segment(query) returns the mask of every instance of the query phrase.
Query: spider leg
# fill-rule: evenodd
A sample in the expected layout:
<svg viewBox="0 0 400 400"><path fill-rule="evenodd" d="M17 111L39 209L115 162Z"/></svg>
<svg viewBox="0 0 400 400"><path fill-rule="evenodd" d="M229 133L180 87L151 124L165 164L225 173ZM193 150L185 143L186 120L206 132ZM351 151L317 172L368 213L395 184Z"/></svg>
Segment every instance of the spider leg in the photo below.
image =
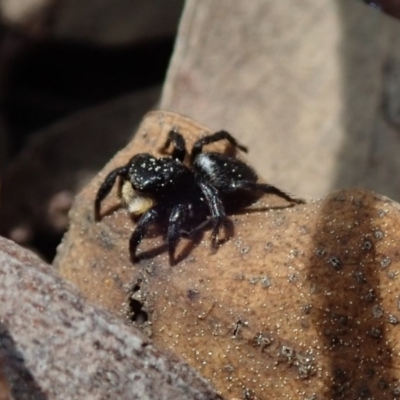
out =
<svg viewBox="0 0 400 400"><path fill-rule="evenodd" d="M126 181L126 180L127 179L119 177L121 178L118 181L117 191L117 195L119 199L122 199L122 192L123 186Z"/></svg>
<svg viewBox="0 0 400 400"><path fill-rule="evenodd" d="M108 174L100 187L97 192L95 200L94 207L95 220L98 221L100 220L100 208L102 200L108 195L112 188L118 176L119 176L123 179L126 179L128 171L128 166L122 166L124 167L117 168L112 171Z"/></svg>
<svg viewBox="0 0 400 400"><path fill-rule="evenodd" d="M138 246L141 242L145 235L149 225L155 222L160 215L161 210L160 207L153 207L148 211L140 217L134 230L130 238L129 245L129 249L131 261L133 264L137 260L136 255L136 251Z"/></svg>
<svg viewBox="0 0 400 400"><path fill-rule="evenodd" d="M301 199L297 199L292 197L291 196L272 185L247 181L239 181L236 185L237 189L242 189L250 191L260 191L268 194L272 194L282 198L289 202L293 204L305 204L305 201Z"/></svg>
<svg viewBox="0 0 400 400"><path fill-rule="evenodd" d="M222 140L227 140L233 146L247 153L247 148L244 146L238 143L236 139L230 134L226 131L221 130L213 134L202 138L195 142L192 149L190 156L190 163L192 164L199 153L201 153L203 146L209 144Z"/></svg>
<svg viewBox="0 0 400 400"><path fill-rule="evenodd" d="M181 236L187 238L193 238L194 235L198 232L204 229L205 226L209 224L209 220L205 220L195 227L189 230L181 230Z"/></svg>
<svg viewBox="0 0 400 400"><path fill-rule="evenodd" d="M221 226L226 216L225 210L222 202L219 196L217 189L210 185L200 181L199 185L208 203L212 218L212 223L213 227L211 237L211 241L212 247L217 248L218 246L218 237Z"/></svg>
<svg viewBox="0 0 400 400"><path fill-rule="evenodd" d="M186 154L186 148L185 141L183 137L180 133L175 130L171 130L168 134L166 141L164 145L164 146L160 149L165 151L170 145L172 141L173 145L172 157L182 162L183 162L184 159Z"/></svg>
<svg viewBox="0 0 400 400"><path fill-rule="evenodd" d="M186 220L188 215L188 204L179 204L174 206L169 217L169 222L167 236L168 249L169 253L170 264L173 265L175 264L175 260L174 255L177 243L179 239L182 235L182 227Z"/></svg>

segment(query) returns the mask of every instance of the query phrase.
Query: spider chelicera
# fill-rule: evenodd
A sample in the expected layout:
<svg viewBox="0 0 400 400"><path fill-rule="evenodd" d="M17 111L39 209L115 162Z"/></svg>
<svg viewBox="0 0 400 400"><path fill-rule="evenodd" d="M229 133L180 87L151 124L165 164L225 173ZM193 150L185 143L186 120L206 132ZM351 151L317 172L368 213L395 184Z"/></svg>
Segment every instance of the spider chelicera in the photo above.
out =
<svg viewBox="0 0 400 400"><path fill-rule="evenodd" d="M212 229L211 244L216 249L218 242L218 234L226 217L224 201L227 195L241 191L262 192L279 196L292 204L302 204L303 200L294 198L274 186L263 183L257 183L258 177L253 169L238 159L216 152L203 152L203 146L222 140L226 140L235 147L247 153L246 147L240 145L232 135L225 131L220 131L197 140L193 146L189 158L189 165L183 164L187 152L185 141L182 135L175 130L171 130L163 147L165 151L172 143L173 147L171 156L157 158L147 153L141 153L132 157L126 165L115 169L108 174L97 192L94 207L96 221L100 220L100 209L101 203L111 190L117 178L119 177L118 195L133 216L139 217L136 227L131 236L129 246L131 261L136 262L136 250L146 233L147 229L151 224L163 221L167 221L167 242L171 266L175 263L174 253L180 237L189 235L185 228L188 222L202 209L206 209L211 216Z"/></svg>

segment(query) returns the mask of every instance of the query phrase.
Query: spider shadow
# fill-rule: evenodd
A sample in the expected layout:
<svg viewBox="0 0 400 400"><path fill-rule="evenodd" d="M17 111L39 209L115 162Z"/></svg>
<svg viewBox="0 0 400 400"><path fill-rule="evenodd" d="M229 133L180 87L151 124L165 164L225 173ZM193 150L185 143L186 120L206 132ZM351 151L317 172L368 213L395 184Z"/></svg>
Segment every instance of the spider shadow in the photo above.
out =
<svg viewBox="0 0 400 400"><path fill-rule="evenodd" d="M227 217L224 221L222 226L223 236L218 242L216 247L210 246L210 254L215 254L219 247L231 239L235 234L234 226L231 217L238 215L250 214L274 210L279 210L293 207L295 204L288 204L276 206L268 206L262 205L261 207L247 208L252 205L266 194L260 193L248 192L243 190L230 194L224 196L223 201ZM203 241L205 232L211 230L211 221L209 217L209 212L204 209L190 223L190 230L183 232L178 242L179 252L172 261L171 265L175 265L187 259L195 248ZM144 260L148 260L160 255L168 252L167 237L167 220L150 227L146 233L146 239L154 239L161 236L164 242L163 244L139 253L131 260L132 264ZM102 219L113 214L117 211L125 207L120 203L116 203L103 210L100 217ZM135 226L137 222L137 217L130 217ZM186 239L184 245L179 245L183 239Z"/></svg>
<svg viewBox="0 0 400 400"><path fill-rule="evenodd" d="M281 210L294 207L297 204L291 204L279 206L264 206L259 208L249 209L243 209L244 204L251 205L254 201L255 196L256 200L262 196L249 195L243 197L240 201L236 201L236 204L230 204L230 206L226 207L227 217L224 221L221 231L223 231L223 237L218 240L217 247L212 247L210 238L210 254L215 254L220 246L227 242L235 236L235 227L231 217L237 215L244 215L250 213L252 214L266 211ZM186 236L189 239L174 261L174 265L186 259L190 254L200 243L204 238L205 233L211 231L211 220L209 219L202 222L190 232L190 235ZM168 249L166 245L164 249Z"/></svg>
<svg viewBox="0 0 400 400"><path fill-rule="evenodd" d="M210 254L215 254L218 250L218 248L235 236L235 229L234 224L231 218L236 215L252 214L266 211L277 210L281 210L293 207L296 204L289 204L278 206L265 206L248 209L247 207L253 204L263 196L263 193L251 193L243 191L238 194L224 197L224 203L227 217L224 221L222 228L222 237L218 240L217 247L212 247L210 238ZM178 243L179 253L176 254L171 265L175 265L187 259L195 248L203 241L206 233L211 237L211 232L212 224L207 211L202 211L190 225L195 227L187 231L183 232ZM163 244L142 252L135 256L135 262L151 259L164 253L168 253L168 245L166 244L167 236L167 223L165 220L163 223L152 226L146 234L146 239L153 239L161 236L164 242ZM186 241L184 245L180 244L182 240ZM131 218L135 224L135 219Z"/></svg>
<svg viewBox="0 0 400 400"><path fill-rule="evenodd" d="M177 248L180 248L179 253L176 254L171 265L173 266L183 261L188 258L195 248L199 246L204 239L205 233L211 231L211 220L207 219L196 226L188 232L184 232L181 236ZM229 219L225 219L222 229L223 233L223 237L219 239L216 248L212 247L210 239L210 253L215 254L219 247L231 239L235 234L233 222ZM139 253L135 258L135 262L151 259L164 253L168 253L168 245L164 243L163 244L145 251ZM161 236L165 243L167 238L167 231L166 227L156 226L146 235L146 239L152 239ZM179 245L183 239L185 241L185 245Z"/></svg>
<svg viewBox="0 0 400 400"><path fill-rule="evenodd" d="M298 204L287 204L289 205L275 206L266 206L242 210L238 210L238 211L233 214L235 215L241 215L257 213L271 211L283 210L292 208L296 206L298 206Z"/></svg>
<svg viewBox="0 0 400 400"><path fill-rule="evenodd" d="M175 257L175 264L179 263L188 257L191 253L203 240L205 233L211 231L211 221L207 220L192 230L190 233L189 239L177 257ZM231 219L226 219L223 224L222 228L223 234L223 238L219 238L216 247L213 247L211 243L211 238L210 239L210 254L215 254L218 250L219 247L228 241L234 236L235 232L234 225ZM203 229L207 227L207 224L209 229ZM211 237L211 233L209 236Z"/></svg>
<svg viewBox="0 0 400 400"><path fill-rule="evenodd" d="M121 202L108 206L107 207L104 211L102 209L100 216L100 221L104 219L104 218L113 214L117 211L124 208L124 207Z"/></svg>
<svg viewBox="0 0 400 400"><path fill-rule="evenodd" d="M255 213L274 210L282 210L293 207L299 205L294 203L288 203L281 205L275 205L271 206L262 204L263 205L247 208L250 206L254 206L257 201L268 195L262 192L250 192L242 190L238 190L235 194L225 196L223 200L224 202L226 212L228 216L248 214L249 213ZM277 197L271 194L270 196Z"/></svg>

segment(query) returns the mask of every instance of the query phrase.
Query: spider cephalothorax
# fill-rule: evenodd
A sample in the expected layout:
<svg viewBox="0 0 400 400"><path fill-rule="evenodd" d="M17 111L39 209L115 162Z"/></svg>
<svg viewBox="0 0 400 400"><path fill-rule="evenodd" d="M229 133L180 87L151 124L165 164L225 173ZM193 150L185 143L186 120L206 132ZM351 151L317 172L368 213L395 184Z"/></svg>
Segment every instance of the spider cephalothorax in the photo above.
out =
<svg viewBox="0 0 400 400"><path fill-rule="evenodd" d="M119 178L119 195L131 214L139 217L136 227L130 239L129 248L132 262L136 261L136 250L145 235L150 224L167 221L167 239L170 261L173 265L175 249L180 237L188 234L184 227L200 209L208 211L212 225L211 243L213 247L217 247L219 231L226 217L224 199L228 195L239 191L260 192L277 195L293 204L302 204L303 200L293 198L272 185L257 182L258 178L254 170L238 159L216 152L202 152L203 146L225 139L232 145L246 152L247 148L241 145L227 131L221 131L202 138L195 142L189 157L189 165L184 164L186 149L184 137L175 130L171 130L165 143L164 150L173 144L173 150L171 156L156 158L147 153L134 155L127 164L110 172L98 190L95 201L95 218L99 221L101 203L111 190L118 176Z"/></svg>

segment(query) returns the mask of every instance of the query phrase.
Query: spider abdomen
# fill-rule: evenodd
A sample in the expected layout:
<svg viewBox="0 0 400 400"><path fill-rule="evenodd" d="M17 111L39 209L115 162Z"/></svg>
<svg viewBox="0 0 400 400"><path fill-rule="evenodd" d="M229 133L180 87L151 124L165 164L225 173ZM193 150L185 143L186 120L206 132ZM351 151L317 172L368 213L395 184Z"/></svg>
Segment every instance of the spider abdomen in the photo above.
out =
<svg viewBox="0 0 400 400"><path fill-rule="evenodd" d="M193 164L193 168L195 173L200 176L208 183L215 187L218 191L229 192L237 190L239 183L244 181L251 182L257 182L258 177L254 170L240 160L218 153L200 153L195 160Z"/></svg>

